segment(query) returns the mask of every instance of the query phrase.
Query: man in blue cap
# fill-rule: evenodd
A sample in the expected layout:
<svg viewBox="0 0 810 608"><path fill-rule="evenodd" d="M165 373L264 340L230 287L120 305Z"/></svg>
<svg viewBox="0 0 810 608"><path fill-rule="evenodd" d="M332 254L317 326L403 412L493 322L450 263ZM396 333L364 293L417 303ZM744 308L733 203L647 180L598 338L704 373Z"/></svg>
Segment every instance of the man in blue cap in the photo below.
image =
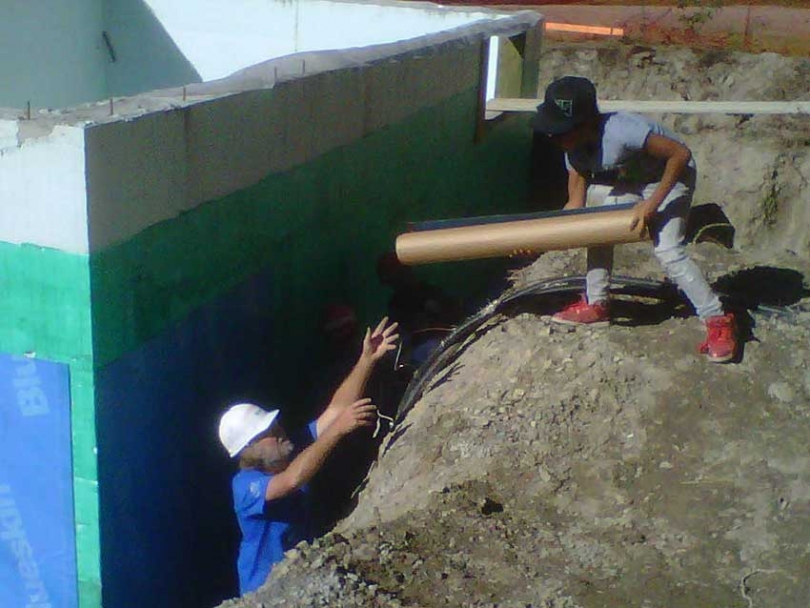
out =
<svg viewBox="0 0 810 608"><path fill-rule="evenodd" d="M648 229L653 239L655 254L665 271L691 302L707 329L707 338L698 348L711 362L726 362L735 358L737 343L734 315L724 311L721 301L685 249L685 230L696 181L696 166L690 150L678 137L661 125L641 115L625 112L601 113L598 108L595 85L585 77L565 76L550 84L532 122L535 131L548 137L565 152L568 172L568 199L565 209L584 208L591 184L609 184L612 188L603 204L635 203L630 230L640 223ZM589 247L587 254L586 292L582 299L554 315L553 321L566 324L608 325L610 318L608 290L613 261L613 247Z"/></svg>

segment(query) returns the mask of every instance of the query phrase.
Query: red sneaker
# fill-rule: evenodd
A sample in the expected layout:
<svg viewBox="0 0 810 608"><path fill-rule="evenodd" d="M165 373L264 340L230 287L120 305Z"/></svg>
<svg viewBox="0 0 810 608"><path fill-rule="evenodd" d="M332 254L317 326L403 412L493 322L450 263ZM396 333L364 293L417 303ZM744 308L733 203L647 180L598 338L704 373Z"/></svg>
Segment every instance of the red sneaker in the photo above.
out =
<svg viewBox="0 0 810 608"><path fill-rule="evenodd" d="M563 324L576 325L604 326L609 324L609 312L607 302L600 302L592 304L588 304L584 296L580 301L573 303L551 317L552 321Z"/></svg>
<svg viewBox="0 0 810 608"><path fill-rule="evenodd" d="M737 346L736 327L734 316L731 312L725 314L708 318L705 322L707 330L707 335L706 339L699 347L699 353L706 354L709 361L719 363L727 362L733 359L736 353Z"/></svg>

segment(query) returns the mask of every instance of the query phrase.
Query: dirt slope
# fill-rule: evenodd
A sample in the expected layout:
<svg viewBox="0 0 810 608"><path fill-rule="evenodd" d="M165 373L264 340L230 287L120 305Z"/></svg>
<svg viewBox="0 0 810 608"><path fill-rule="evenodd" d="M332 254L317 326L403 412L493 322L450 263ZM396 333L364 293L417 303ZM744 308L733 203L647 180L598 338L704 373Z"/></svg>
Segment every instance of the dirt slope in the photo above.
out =
<svg viewBox="0 0 810 608"><path fill-rule="evenodd" d="M528 297L492 318L471 337L386 442L354 512L325 538L293 550L258 593L222 605L232 608L283 606L443 606L572 608L576 607L805 608L810 602L810 448L810 300L806 278L810 276L808 118L664 117L685 133L702 169L699 201L721 203L738 228L737 246L731 252L709 244L689 246L697 261L738 311L745 341L739 362L722 366L706 364L695 352L703 331L683 300L629 297L617 301L618 322L605 329L559 328L547 316L561 301ZM732 99L807 98L808 62L771 56L702 56L693 52L571 45L548 50L545 79L562 72L591 75L608 97ZM544 278L584 272L584 256L579 250L546 254L513 276L516 288ZM617 274L663 278L646 244L618 248Z"/></svg>

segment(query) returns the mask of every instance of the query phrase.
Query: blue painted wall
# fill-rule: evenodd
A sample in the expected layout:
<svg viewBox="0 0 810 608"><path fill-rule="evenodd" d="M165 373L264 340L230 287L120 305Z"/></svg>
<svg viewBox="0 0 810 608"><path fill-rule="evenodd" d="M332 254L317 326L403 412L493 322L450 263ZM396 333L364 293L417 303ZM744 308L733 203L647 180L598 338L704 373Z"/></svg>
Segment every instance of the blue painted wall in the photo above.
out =
<svg viewBox="0 0 810 608"><path fill-rule="evenodd" d="M96 379L99 449L103 599L104 606L143 608L209 606L238 593L235 574L236 526L229 493L232 464L216 436L218 417L227 403L248 399L267 404L276 400L265 391L274 383L268 366L268 348L274 329L270 313L274 297L270 272L265 271L195 312L164 334L98 371Z"/></svg>

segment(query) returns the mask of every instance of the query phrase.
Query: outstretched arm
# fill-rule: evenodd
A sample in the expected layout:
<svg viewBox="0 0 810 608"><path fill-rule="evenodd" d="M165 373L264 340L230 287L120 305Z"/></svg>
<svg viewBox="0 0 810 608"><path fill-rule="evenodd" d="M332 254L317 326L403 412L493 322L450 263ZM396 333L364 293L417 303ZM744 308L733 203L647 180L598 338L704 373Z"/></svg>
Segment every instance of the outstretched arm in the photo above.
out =
<svg viewBox="0 0 810 608"><path fill-rule="evenodd" d="M376 363L388 352L396 348L396 342L400 336L396 333L397 323L388 324L388 318L384 317L378 324L374 330L367 328L364 338L362 351L354 367L335 392L327 407L317 420L317 431L319 436L325 432L346 407L359 399L363 393L367 382Z"/></svg>
<svg viewBox="0 0 810 608"><path fill-rule="evenodd" d="M281 498L300 488L312 478L322 467L326 459L342 438L359 428L373 426L376 422L376 407L372 404L370 399L360 399L343 408L331 425L309 446L305 449L280 473L274 475L268 484L265 493L265 501L271 501Z"/></svg>

